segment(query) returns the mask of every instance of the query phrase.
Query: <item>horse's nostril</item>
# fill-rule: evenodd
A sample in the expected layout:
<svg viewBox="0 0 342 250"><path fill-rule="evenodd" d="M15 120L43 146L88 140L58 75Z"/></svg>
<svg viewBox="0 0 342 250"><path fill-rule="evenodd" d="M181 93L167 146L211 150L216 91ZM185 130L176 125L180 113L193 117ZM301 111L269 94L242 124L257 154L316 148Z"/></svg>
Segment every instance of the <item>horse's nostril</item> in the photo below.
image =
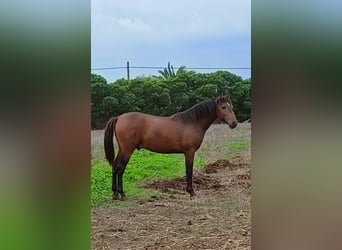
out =
<svg viewBox="0 0 342 250"><path fill-rule="evenodd" d="M231 128L235 128L237 126L237 122L234 121L231 125Z"/></svg>

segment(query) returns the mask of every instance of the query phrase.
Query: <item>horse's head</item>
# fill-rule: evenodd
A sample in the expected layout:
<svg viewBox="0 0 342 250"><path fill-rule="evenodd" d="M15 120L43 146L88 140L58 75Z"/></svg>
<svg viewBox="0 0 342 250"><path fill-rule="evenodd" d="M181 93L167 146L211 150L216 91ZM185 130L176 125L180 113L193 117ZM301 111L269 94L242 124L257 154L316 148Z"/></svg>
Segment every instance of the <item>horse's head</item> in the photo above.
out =
<svg viewBox="0 0 342 250"><path fill-rule="evenodd" d="M216 111L217 119L218 119L228 124L231 129L235 128L237 125L237 120L235 114L233 110L233 106L230 98L229 95L225 95L227 96L221 96L216 98L215 103L216 101Z"/></svg>

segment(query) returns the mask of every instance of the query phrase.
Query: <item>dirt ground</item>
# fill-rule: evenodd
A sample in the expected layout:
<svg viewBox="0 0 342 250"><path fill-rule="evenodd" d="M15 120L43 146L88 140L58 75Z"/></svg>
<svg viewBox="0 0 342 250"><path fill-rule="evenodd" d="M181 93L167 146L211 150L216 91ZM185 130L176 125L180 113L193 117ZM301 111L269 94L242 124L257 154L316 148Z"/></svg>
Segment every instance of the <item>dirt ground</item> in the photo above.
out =
<svg viewBox="0 0 342 250"><path fill-rule="evenodd" d="M246 152L242 152L234 156L231 161L225 160L214 160L206 166L194 172L193 185L197 196L191 200L185 190L185 177L142 184L144 187L161 191L164 194L160 197L153 196L147 199L139 199L127 196L128 201L116 201L105 207L93 208L92 213L92 249L250 249L251 227L251 213L250 206L251 184L250 149ZM221 127L216 127L209 132L204 144L211 145L212 139L220 138ZM250 136L250 127L246 126L233 135L238 139L244 139ZM215 159L222 153L218 152L208 159Z"/></svg>

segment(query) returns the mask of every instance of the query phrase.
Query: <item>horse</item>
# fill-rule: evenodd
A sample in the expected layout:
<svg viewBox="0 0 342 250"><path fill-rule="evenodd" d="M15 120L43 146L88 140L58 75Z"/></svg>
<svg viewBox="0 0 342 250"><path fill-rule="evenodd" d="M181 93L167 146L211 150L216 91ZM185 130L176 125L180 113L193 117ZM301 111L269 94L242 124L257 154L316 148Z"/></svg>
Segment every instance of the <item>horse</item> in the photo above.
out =
<svg viewBox="0 0 342 250"><path fill-rule="evenodd" d="M125 194L123 190L123 183L122 178L127 164L134 150L143 148L158 153L182 153L185 157L186 177L187 185L186 190L190 195L190 199L196 195L192 186L193 164L195 153L201 145L205 133L209 127L216 119L228 124L231 129L237 127L237 120L233 109L233 105L229 95L214 98L201 102L182 112L177 113L167 117L163 116L158 116L137 112L132 112L124 113L117 117L113 117L107 122L104 133L104 147L106 159L112 167L112 182L113 200L125 199ZM114 152L113 135L115 134L118 147L118 153L116 157Z"/></svg>

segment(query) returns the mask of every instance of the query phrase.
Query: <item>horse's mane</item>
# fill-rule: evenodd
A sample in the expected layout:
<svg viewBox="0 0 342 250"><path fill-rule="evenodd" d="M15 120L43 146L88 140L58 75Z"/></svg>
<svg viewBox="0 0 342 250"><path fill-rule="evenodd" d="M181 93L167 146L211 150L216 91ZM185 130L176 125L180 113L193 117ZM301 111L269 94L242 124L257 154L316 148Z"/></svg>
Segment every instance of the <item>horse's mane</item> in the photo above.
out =
<svg viewBox="0 0 342 250"><path fill-rule="evenodd" d="M179 120L186 123L200 120L203 117L210 117L214 115L216 115L216 107L215 98L214 98L202 102L197 104L186 110L182 112L177 113L171 116L171 119L178 120Z"/></svg>

